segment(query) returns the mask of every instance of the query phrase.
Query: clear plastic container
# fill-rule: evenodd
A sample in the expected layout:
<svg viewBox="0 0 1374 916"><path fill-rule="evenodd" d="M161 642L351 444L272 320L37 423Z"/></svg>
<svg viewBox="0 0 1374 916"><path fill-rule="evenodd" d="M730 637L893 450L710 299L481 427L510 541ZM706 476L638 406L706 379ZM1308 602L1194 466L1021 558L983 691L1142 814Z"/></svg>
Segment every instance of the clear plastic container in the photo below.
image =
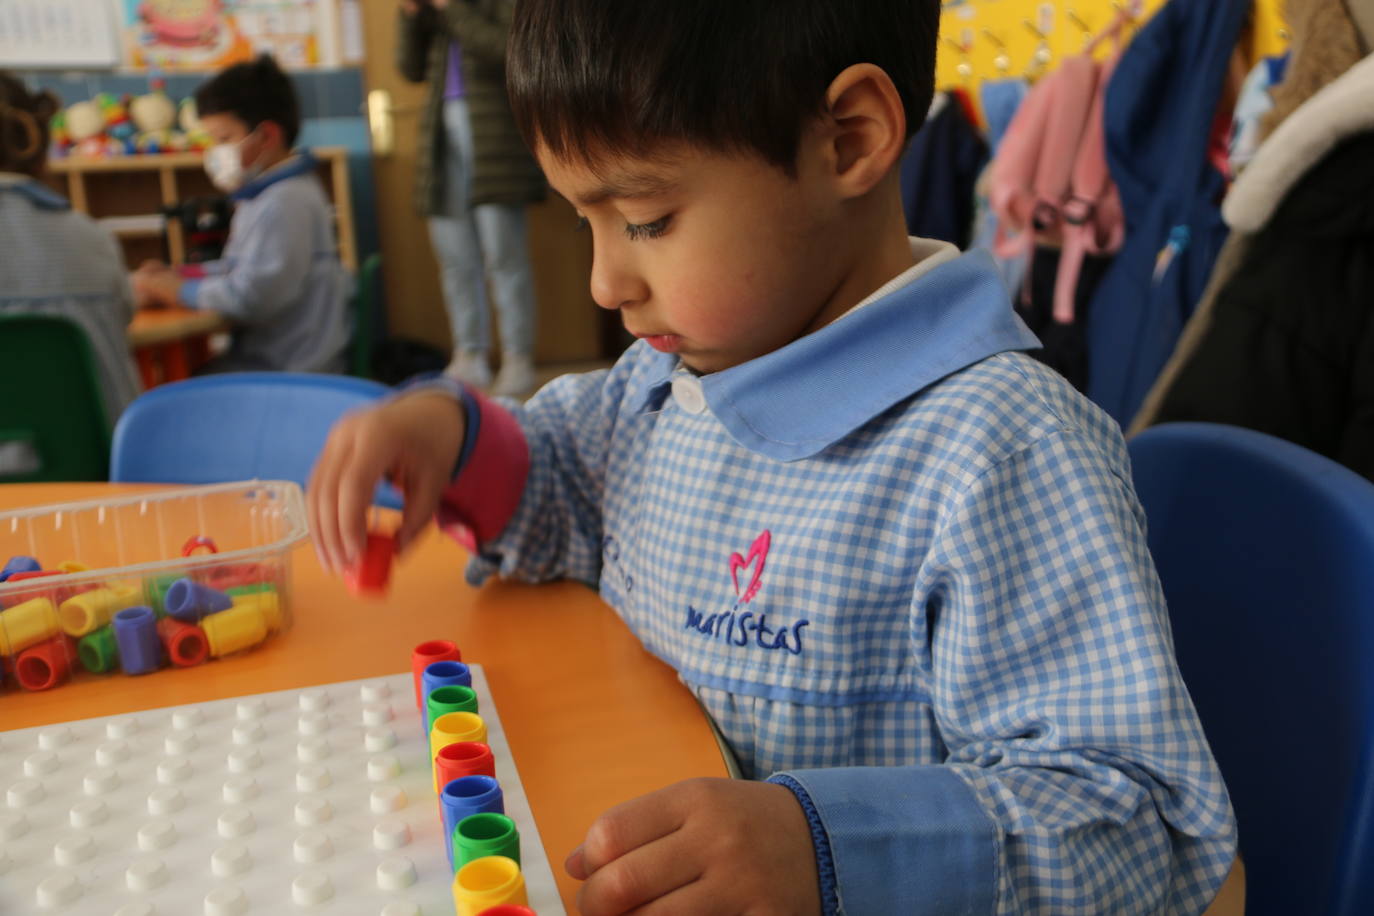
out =
<svg viewBox="0 0 1374 916"><path fill-rule="evenodd" d="M0 666L3 689L45 690L86 674L140 674L166 667L188 667L254 648L290 626L290 550L308 534L302 492L294 482L251 481L186 488L0 512L0 562L11 574L0 586ZM41 570L31 572L26 558L36 561Z"/></svg>

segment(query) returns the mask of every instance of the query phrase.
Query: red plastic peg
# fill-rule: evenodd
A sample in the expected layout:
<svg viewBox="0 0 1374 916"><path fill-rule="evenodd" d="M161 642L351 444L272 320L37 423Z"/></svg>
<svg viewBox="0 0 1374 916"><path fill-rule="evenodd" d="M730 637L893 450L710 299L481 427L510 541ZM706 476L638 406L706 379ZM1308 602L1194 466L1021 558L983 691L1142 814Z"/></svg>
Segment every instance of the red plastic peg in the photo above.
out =
<svg viewBox="0 0 1374 916"><path fill-rule="evenodd" d="M72 660L76 657L75 641L63 634L41 642L19 653L14 662L15 678L23 688L32 691L46 690L66 681L70 674Z"/></svg>
<svg viewBox="0 0 1374 916"><path fill-rule="evenodd" d="M344 570L343 577L346 586L355 594L372 595L379 595L385 592L388 584L392 560L395 550L394 538L390 535L369 532L363 555L356 567Z"/></svg>
<svg viewBox="0 0 1374 916"><path fill-rule="evenodd" d="M417 645L412 654L412 667L417 709L424 710L424 700L422 682L422 675L425 668L430 664L441 661L461 661L461 653L455 643L447 640L432 640Z"/></svg>
<svg viewBox="0 0 1374 916"><path fill-rule="evenodd" d="M191 667L205 662L209 656L209 644L205 633L201 627L168 617L157 620L156 626L157 632L168 658L173 665L179 667Z"/></svg>

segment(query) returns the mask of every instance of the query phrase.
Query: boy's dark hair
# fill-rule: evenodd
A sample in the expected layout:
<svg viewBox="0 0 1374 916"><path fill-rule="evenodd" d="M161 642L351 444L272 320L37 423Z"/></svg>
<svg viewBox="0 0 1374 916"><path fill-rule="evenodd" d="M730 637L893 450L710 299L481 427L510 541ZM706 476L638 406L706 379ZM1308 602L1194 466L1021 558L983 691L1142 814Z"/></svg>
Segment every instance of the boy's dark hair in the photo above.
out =
<svg viewBox="0 0 1374 916"><path fill-rule="evenodd" d="M508 52L508 87L516 122L531 149L540 144L554 157L593 163L608 152L650 157L666 143L683 142L724 152L752 151L792 175L803 124L823 113L825 92L838 73L856 63L874 63L892 78L906 111L908 138L923 124L933 95L940 0L674 0L659 3L642 0L518 0Z"/></svg>
<svg viewBox="0 0 1374 916"><path fill-rule="evenodd" d="M57 98L47 91L32 93L18 78L0 69L0 171L14 172L37 176L41 173L48 153L51 120L61 106Z"/></svg>
<svg viewBox="0 0 1374 916"><path fill-rule="evenodd" d="M298 99L292 81L279 67L271 55L263 54L253 62L236 64L222 71L200 86L194 93L198 116L224 113L236 116L253 129L265 121L272 121L282 128L287 148L294 145L300 129L300 112Z"/></svg>

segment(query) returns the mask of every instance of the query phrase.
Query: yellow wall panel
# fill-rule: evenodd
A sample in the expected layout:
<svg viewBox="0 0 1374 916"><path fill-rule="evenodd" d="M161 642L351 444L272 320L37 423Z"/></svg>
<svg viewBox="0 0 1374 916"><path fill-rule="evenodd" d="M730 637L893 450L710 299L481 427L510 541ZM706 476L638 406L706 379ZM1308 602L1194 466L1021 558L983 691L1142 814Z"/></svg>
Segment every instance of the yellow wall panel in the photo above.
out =
<svg viewBox="0 0 1374 916"><path fill-rule="evenodd" d="M1063 57L1080 52L1084 45L1087 33L1072 17L1076 16L1095 33L1105 28L1116 14L1114 0L966 0L946 3L941 20L941 38L937 62L937 86L946 87L965 86L973 90L984 79L1032 74L1036 71L1036 56L1042 45L1048 49L1048 67L1053 69ZM1279 8L1281 0L1256 0L1252 56L1279 53L1285 45ZM1164 4L1165 0L1142 0L1144 18L1148 18ZM1045 33L1044 42L1030 26Z"/></svg>

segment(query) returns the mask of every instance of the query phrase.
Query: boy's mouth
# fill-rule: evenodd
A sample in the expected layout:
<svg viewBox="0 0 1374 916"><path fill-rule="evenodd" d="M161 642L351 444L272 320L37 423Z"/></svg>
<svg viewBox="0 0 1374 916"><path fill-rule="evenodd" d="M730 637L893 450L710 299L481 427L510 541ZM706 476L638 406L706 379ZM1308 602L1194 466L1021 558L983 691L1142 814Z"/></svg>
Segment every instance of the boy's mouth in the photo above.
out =
<svg viewBox="0 0 1374 916"><path fill-rule="evenodd" d="M681 343L681 336L669 334L667 335L638 335L652 347L660 352L671 353L676 352L680 349Z"/></svg>

